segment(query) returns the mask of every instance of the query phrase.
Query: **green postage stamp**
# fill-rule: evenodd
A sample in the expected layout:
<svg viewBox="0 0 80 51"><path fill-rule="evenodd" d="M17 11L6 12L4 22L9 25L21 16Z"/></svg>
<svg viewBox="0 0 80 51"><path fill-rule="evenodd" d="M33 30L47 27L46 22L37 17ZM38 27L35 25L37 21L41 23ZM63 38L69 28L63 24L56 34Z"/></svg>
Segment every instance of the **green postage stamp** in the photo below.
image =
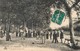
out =
<svg viewBox="0 0 80 51"><path fill-rule="evenodd" d="M59 10L56 10L52 16L51 21L56 23L60 25L61 25L62 22L65 15L65 13Z"/></svg>

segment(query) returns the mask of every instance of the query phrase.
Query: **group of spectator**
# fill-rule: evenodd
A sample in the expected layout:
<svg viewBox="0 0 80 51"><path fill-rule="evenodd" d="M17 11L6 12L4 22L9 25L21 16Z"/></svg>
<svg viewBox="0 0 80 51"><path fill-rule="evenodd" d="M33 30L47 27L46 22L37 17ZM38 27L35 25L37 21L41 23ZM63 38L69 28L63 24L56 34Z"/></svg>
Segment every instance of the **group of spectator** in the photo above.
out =
<svg viewBox="0 0 80 51"><path fill-rule="evenodd" d="M63 35L63 30L56 30L46 31L40 30L42 31L38 31L36 36L38 36L38 38L42 37L40 38L52 39L52 43L55 42L53 43L58 43L60 41L57 39L60 39L61 43L63 42L64 34Z"/></svg>
<svg viewBox="0 0 80 51"><path fill-rule="evenodd" d="M47 31L49 30L43 31L44 30L39 31L41 30L37 31L34 31L32 32L28 30L29 31L24 34L26 35L22 35L25 33L21 30L18 34L18 32L16 32L16 35L17 37L19 33L19 37L23 37L20 39L24 39L24 37L37 37L38 39L41 38L48 39L52 39L52 43L55 42L53 43L58 43L59 42L58 37L60 38L61 44L63 42L64 34L63 35L63 30L55 30ZM11 36L9 36L10 38L11 41Z"/></svg>
<svg viewBox="0 0 80 51"><path fill-rule="evenodd" d="M58 43L59 41L58 40L58 36L60 39L62 44L64 36L63 31L64 30L60 30L56 31L58 30L54 30L52 31L53 37L52 44L53 42Z"/></svg>

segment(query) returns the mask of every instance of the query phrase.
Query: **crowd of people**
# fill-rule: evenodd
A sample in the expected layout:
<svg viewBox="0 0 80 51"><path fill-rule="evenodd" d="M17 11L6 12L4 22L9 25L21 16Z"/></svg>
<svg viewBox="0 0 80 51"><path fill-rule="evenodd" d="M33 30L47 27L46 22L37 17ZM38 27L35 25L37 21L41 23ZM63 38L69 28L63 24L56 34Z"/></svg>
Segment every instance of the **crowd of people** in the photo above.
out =
<svg viewBox="0 0 80 51"><path fill-rule="evenodd" d="M41 30L31 31L29 30L24 33L24 31L22 30L18 31L20 32L16 31L16 37L21 37L21 39L25 39L27 37L36 37L38 39L42 38L47 39L48 39L52 40L52 44L54 41L54 43L58 43L59 42L58 38L58 36L62 44L64 36L63 31L64 30L52 30L48 31L48 30L43 31L45 30ZM11 34L12 34L14 33L9 33L10 41L11 39Z"/></svg>
<svg viewBox="0 0 80 51"><path fill-rule="evenodd" d="M37 32L38 40L40 37L46 39L44 40L48 39L52 40L52 43L58 43L60 41L62 44L64 36L63 31L64 30L57 30L45 31L41 31L43 30ZM58 40L59 39L61 40Z"/></svg>
<svg viewBox="0 0 80 51"><path fill-rule="evenodd" d="M54 42L54 43L58 43L59 42L58 37L60 38L61 44L63 42L64 34L63 34L63 30L51 30L51 31L46 30L45 32L44 30L39 30L39 31L30 31L28 30L28 32L25 33L24 37L37 37L38 40L39 38L51 39L52 40L52 43ZM21 30L21 33L19 33L19 36L23 37L22 33L23 34ZM21 35L20 35L21 34Z"/></svg>

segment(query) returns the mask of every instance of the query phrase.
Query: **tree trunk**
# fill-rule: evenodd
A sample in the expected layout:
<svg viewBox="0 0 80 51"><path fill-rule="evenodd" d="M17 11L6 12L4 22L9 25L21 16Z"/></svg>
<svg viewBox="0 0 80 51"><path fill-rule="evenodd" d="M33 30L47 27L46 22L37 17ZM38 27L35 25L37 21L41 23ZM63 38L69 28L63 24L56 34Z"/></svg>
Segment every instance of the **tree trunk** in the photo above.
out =
<svg viewBox="0 0 80 51"><path fill-rule="evenodd" d="M6 24L6 41L9 41L10 39L9 33L10 31L10 23L9 12L8 14L8 20Z"/></svg>
<svg viewBox="0 0 80 51"><path fill-rule="evenodd" d="M75 44L74 35L74 31L73 27L72 18L70 14L72 13L69 13L69 22L70 34L70 41L73 47Z"/></svg>
<svg viewBox="0 0 80 51"><path fill-rule="evenodd" d="M17 26L18 30L18 36L19 38L20 29L18 24L18 28Z"/></svg>
<svg viewBox="0 0 80 51"><path fill-rule="evenodd" d="M5 36L6 32L6 23L5 23L4 34Z"/></svg>
<svg viewBox="0 0 80 51"><path fill-rule="evenodd" d="M6 28L7 26L6 33L6 41L9 41L9 24L7 22Z"/></svg>
<svg viewBox="0 0 80 51"><path fill-rule="evenodd" d="M26 28L26 21L24 21L24 35L26 32L25 33Z"/></svg>

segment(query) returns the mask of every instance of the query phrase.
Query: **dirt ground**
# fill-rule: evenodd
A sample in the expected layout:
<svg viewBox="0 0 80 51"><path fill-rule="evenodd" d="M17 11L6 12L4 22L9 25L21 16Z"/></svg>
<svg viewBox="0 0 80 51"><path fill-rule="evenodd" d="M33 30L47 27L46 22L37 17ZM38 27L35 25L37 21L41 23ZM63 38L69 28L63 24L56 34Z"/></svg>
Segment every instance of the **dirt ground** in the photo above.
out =
<svg viewBox="0 0 80 51"><path fill-rule="evenodd" d="M80 51L80 48L78 49L73 49L69 47L65 44L64 43L60 43L60 41L58 38L59 42L59 43L52 43L52 40L46 40L45 44L41 44L42 41L39 39L38 40L35 38L25 38L25 40L21 40L21 38L19 37L12 37L12 41L5 41L5 36L4 38L0 38L0 50L3 51ZM75 38L80 39L79 37L75 37ZM69 38L69 36L64 37L67 38ZM80 47L80 42L79 41L79 45Z"/></svg>

